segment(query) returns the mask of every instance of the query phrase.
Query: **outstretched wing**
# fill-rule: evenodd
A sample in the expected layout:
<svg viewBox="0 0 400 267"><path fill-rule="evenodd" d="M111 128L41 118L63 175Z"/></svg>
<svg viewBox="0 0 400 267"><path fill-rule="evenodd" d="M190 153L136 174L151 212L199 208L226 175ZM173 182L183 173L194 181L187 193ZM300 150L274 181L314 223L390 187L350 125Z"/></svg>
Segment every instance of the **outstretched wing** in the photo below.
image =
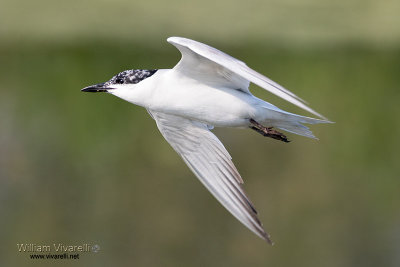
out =
<svg viewBox="0 0 400 267"><path fill-rule="evenodd" d="M249 82L252 82L274 94L299 107L311 113L324 119L327 119L306 105L306 102L288 90L261 74L248 67L245 63L232 57L227 54L205 44L185 38L177 37L171 37L166 40L178 48L182 55L181 61L173 68L188 76L199 79L204 82L216 83L222 86L228 86L249 93Z"/></svg>
<svg viewBox="0 0 400 267"><path fill-rule="evenodd" d="M244 182L231 160L231 157L217 137L209 130L207 125L178 116L160 113L149 110L149 112L155 120L160 131L164 137L203 184L225 208L231 212L236 218L256 234L270 243L269 235L264 230L257 216L257 212L246 195L241 185Z"/></svg>

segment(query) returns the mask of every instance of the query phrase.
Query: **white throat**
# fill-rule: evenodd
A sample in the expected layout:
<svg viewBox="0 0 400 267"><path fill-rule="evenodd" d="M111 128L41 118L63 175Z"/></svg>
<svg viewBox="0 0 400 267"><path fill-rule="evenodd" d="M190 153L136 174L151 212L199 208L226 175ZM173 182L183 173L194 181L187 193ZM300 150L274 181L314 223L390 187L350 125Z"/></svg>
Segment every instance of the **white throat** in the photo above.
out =
<svg viewBox="0 0 400 267"><path fill-rule="evenodd" d="M112 86L114 89L108 91L109 93L129 102L143 107L148 108L154 91L159 83L160 76L165 70L158 70L155 74L148 78L136 84L116 84Z"/></svg>

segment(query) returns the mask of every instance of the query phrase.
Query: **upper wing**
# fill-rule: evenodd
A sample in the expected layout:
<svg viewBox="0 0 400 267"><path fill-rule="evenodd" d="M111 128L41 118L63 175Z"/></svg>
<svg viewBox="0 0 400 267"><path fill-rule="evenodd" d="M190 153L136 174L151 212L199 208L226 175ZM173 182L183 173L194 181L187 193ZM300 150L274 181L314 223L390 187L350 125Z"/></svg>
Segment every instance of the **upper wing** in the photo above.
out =
<svg viewBox="0 0 400 267"><path fill-rule="evenodd" d="M249 92L248 87L250 82L252 82L276 95L313 114L325 119L326 118L306 105L306 102L288 90L261 74L248 67L245 63L234 58L227 54L205 44L185 38L177 37L171 37L166 40L177 47L182 54L182 58L174 68L189 76L202 79L202 81L208 81L216 83L222 86L227 85L233 86L242 91Z"/></svg>
<svg viewBox="0 0 400 267"><path fill-rule="evenodd" d="M155 120L160 131L164 137L185 162L192 171L203 184L225 208L229 210L235 217L256 234L270 243L269 235L264 230L257 216L257 212L243 190L242 186L243 180L232 162L229 154L216 136L210 132L206 124L194 121L173 115L149 111Z"/></svg>

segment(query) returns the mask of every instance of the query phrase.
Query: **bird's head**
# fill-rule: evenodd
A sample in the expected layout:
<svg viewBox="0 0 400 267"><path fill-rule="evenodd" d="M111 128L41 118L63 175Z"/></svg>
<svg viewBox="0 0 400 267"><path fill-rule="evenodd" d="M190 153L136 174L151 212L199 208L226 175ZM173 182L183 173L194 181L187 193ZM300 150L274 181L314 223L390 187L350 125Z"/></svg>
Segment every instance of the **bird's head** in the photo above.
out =
<svg viewBox="0 0 400 267"><path fill-rule="evenodd" d="M129 70L123 71L119 73L106 82L93 85L81 89L81 91L86 92L106 92L114 95L134 104L141 105L145 103L148 92L148 87L151 86L151 81L150 83L146 82L151 79L145 80L155 74L157 70L147 70L137 69L135 70Z"/></svg>
<svg viewBox="0 0 400 267"><path fill-rule="evenodd" d="M151 77L157 70L146 70L139 69L135 70L126 70L119 73L106 82L93 85L81 89L81 91L86 92L111 92L115 90L122 89L132 88L132 86L141 82L147 78Z"/></svg>

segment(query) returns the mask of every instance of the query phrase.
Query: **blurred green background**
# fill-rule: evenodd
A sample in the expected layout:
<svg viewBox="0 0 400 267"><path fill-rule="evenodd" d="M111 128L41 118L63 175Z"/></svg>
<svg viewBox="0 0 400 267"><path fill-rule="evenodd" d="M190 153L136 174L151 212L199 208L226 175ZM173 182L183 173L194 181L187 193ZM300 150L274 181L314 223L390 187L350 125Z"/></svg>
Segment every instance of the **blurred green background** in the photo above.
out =
<svg viewBox="0 0 400 267"><path fill-rule="evenodd" d="M1 0L0 16L0 266L223 266L400 266L400 168L399 163L400 135L400 35L399 2L370 0L332 1L305 0L233 1L148 1L108 0L53 1ZM173 35L188 37L209 44L238 58L308 101L310 105L337 124L311 127L320 141L289 135L292 142L287 144L264 138L251 130L218 129L214 131L230 152L245 181L245 188L260 213L260 217L276 244L269 246L234 219L203 187L159 133L154 122L143 109L106 94L84 94L79 90L88 85L105 81L121 70L139 68L172 68L179 59L180 53L164 39ZM31 260L28 253L18 253L17 243L53 244L58 243L77 245L84 243L97 244L101 247L100 253L82 253L79 260ZM256 95L292 112L302 112L252 85L252 90Z"/></svg>

